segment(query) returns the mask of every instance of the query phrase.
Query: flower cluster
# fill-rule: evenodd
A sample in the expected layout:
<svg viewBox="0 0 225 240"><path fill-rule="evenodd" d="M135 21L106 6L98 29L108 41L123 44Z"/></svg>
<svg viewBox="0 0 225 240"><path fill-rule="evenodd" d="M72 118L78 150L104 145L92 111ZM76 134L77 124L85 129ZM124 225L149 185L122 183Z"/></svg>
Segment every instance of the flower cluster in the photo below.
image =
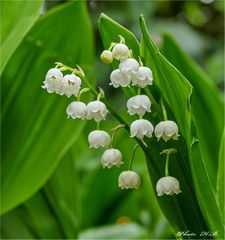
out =
<svg viewBox="0 0 225 240"><path fill-rule="evenodd" d="M126 105L128 114L138 116L138 118L130 124L130 137L135 138L146 147L145 138L153 138L153 133L158 140L162 139L166 142L170 140L178 140L179 134L178 126L174 121L168 120L165 108L162 101L161 102L164 120L160 122L154 127L150 121L144 118L145 115L151 112L151 100L145 93L145 88L153 84L153 73L149 67L144 66L140 58L137 61L132 55L132 51L125 43L124 38L120 36L120 43L111 43L109 50L104 50L100 57L103 62L109 64L115 60L118 64L118 68L112 71L110 75L110 81L109 85L115 88L122 87L130 87L138 89L136 95L128 99ZM89 133L88 138L89 147L96 149L101 147L106 148L101 157L101 163L104 168L120 167L124 163L121 151L113 147L113 143L115 134L119 129L124 127L124 125L119 125L113 129L112 136L105 131L100 129L100 122L105 120L109 112L106 107L106 101L100 100L105 98L104 92L101 88L99 93L95 90L91 88L81 68L73 69L61 63L56 63L56 66L48 71L46 75L43 87L50 93L54 92L60 95L75 96L77 99L71 102L66 109L66 113L68 117L73 119L94 120L97 124L97 128ZM177 152L173 149L168 149L163 152L167 154L165 172L166 176L160 179L157 184L156 189L158 196L167 195L180 194L180 190L179 181L175 178L168 175L169 154ZM132 165L135 152L139 144L137 144L133 149L128 170L121 172L118 178L118 184L121 189L138 189L141 183L141 179L137 172L131 170ZM89 90L97 96L97 99L86 104L80 101L81 95ZM86 83L89 88L81 88L82 82ZM70 71L71 74L63 75L62 71Z"/></svg>
<svg viewBox="0 0 225 240"><path fill-rule="evenodd" d="M81 79L73 73L63 76L62 72L57 68L51 68L47 73L45 78L44 85L41 87L45 89L50 93L54 93L54 92L60 95L64 95L64 94L68 97L72 96L73 94L76 98L77 97L80 89L81 83Z"/></svg>

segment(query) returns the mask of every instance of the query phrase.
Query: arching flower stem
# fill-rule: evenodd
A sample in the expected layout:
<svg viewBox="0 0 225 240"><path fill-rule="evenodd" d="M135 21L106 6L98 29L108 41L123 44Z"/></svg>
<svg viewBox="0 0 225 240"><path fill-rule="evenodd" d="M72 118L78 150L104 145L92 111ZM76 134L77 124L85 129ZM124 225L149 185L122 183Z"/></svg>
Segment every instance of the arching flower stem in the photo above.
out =
<svg viewBox="0 0 225 240"><path fill-rule="evenodd" d="M136 144L133 149L129 164L129 170L133 169L132 168L133 161L137 148L141 145L137 144Z"/></svg>
<svg viewBox="0 0 225 240"><path fill-rule="evenodd" d="M119 129L124 128L125 128L125 125L123 124L121 124L112 129L113 133L112 132L111 143L110 145L112 149L113 147L113 145L116 133Z"/></svg>

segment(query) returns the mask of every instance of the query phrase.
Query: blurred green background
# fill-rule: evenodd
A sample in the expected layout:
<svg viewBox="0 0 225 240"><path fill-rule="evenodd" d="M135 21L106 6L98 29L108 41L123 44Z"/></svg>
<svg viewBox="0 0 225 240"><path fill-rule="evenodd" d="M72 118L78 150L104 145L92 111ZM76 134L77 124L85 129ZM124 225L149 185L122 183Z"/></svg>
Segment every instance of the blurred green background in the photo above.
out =
<svg viewBox="0 0 225 240"><path fill-rule="evenodd" d="M107 66L100 62L99 56L103 48L97 24L99 15L103 12L133 32L139 40L141 36L138 21L139 14L143 13L154 41L159 47L162 43L162 34L169 32L173 36L188 55L192 56L213 80L223 96L224 64L224 1L199 1L96 1L78 2L79 7L65 1L45 1L43 6L40 0L40 6L31 6L40 10L41 16L34 25L30 26L9 60L2 74L2 124L3 128L2 133L3 138L2 149L2 171L1 178L3 185L2 195L7 192L6 197L2 199L2 208L4 213L1 218L1 237L14 239L27 238L57 239L62 238L95 239L174 239L173 231L160 210L155 198L155 186L151 187L144 156L141 150L137 151L133 168L142 175L142 187L137 191L121 191L117 185L117 178L119 173L126 168L130 155L130 146L134 145L135 141L129 138L128 133L121 131L117 136L115 145L123 151L125 165L120 169L102 170L99 160L103 150L88 149L87 134L96 127L94 123L70 120L66 119L65 108L71 100L61 97L47 94L40 87L46 72L53 65L54 61L60 61L72 65L78 64L82 66L90 80L103 88L120 114L125 115L125 107L119 104L126 99L119 90L112 89L108 84L111 66ZM6 23L11 23L17 19L16 13L12 9L7 14ZM111 129L117 124L112 118L102 124L107 129ZM9 33L13 29L13 25L8 24ZM6 10L3 5L2 9L2 16ZM28 7L27 16L31 13Z"/></svg>

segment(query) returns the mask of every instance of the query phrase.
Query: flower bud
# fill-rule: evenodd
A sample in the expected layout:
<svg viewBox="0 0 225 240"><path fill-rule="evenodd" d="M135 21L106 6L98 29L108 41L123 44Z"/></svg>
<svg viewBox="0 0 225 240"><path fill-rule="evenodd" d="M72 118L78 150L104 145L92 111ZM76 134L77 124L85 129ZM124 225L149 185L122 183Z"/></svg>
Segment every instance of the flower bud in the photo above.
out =
<svg viewBox="0 0 225 240"><path fill-rule="evenodd" d="M113 57L112 52L108 50L104 50L100 56L101 61L108 64L112 63L113 59Z"/></svg>
<svg viewBox="0 0 225 240"><path fill-rule="evenodd" d="M68 74L70 75L65 75L63 79L62 95L63 94L64 94L68 97L70 97L72 95L77 96L79 92L81 83L81 79L74 74Z"/></svg>
<svg viewBox="0 0 225 240"><path fill-rule="evenodd" d="M142 140L144 137L145 136L151 139L154 128L150 121L144 119L140 119L138 120L133 121L130 127L130 131L131 137L136 137Z"/></svg>
<svg viewBox="0 0 225 240"><path fill-rule="evenodd" d="M58 94L60 94L62 89L63 75L61 71L59 69L55 68L51 68L47 73L45 78L44 85L41 87L48 91L48 93L52 93L54 92Z"/></svg>
<svg viewBox="0 0 225 240"><path fill-rule="evenodd" d="M176 140L178 140L179 135L178 132L179 132L177 124L173 121L167 120L166 121L162 121L156 125L155 130L155 136L156 136L158 140L162 137L163 140L167 142L167 141L171 139Z"/></svg>
<svg viewBox="0 0 225 240"><path fill-rule="evenodd" d="M108 147L110 143L110 137L108 133L104 131L100 130L95 130L91 132L90 132L88 136L88 140L90 147L91 148Z"/></svg>
<svg viewBox="0 0 225 240"><path fill-rule="evenodd" d="M113 47L112 54L115 59L120 61L124 60L128 58L130 54L129 48L124 44L120 43L117 44Z"/></svg>
<svg viewBox="0 0 225 240"><path fill-rule="evenodd" d="M133 86L136 85L141 87L142 88L146 87L148 85L152 85L153 79L152 73L151 69L147 67L143 67L141 66L138 71L136 75L135 74L133 78L132 79L132 84Z"/></svg>
<svg viewBox="0 0 225 240"><path fill-rule="evenodd" d="M140 116L142 116L146 113L144 112L148 112L152 111L150 109L151 103L149 97L145 95L136 95L138 96L131 97L127 102L128 113L131 115L138 114Z"/></svg>
<svg viewBox="0 0 225 240"><path fill-rule="evenodd" d="M123 61L119 64L119 68L122 74L126 76L129 76L130 78L134 78L137 73L139 68L139 64L136 60L132 58L129 58Z"/></svg>
<svg viewBox="0 0 225 240"><path fill-rule="evenodd" d="M112 87L118 88L119 86L124 87L126 87L130 85L131 80L130 76L120 73L122 72L118 69L114 70L111 74L110 77L111 83L109 84L114 86Z"/></svg>
<svg viewBox="0 0 225 240"><path fill-rule="evenodd" d="M74 119L84 119L86 118L87 110L86 104L82 102L78 101L73 101L75 102L71 102L68 106L66 110L66 112L68 116L68 118L71 117Z"/></svg>
<svg viewBox="0 0 225 240"><path fill-rule="evenodd" d="M123 164L122 160L122 156L121 152L117 149L109 149L105 150L105 151L102 156L101 161L103 168L108 167L106 168L111 168L113 166L120 167L122 163Z"/></svg>
<svg viewBox="0 0 225 240"><path fill-rule="evenodd" d="M96 100L97 101L92 101L87 104L87 119L89 119L89 120L93 119L97 122L102 121L100 120L105 120L107 114L107 110L105 104L103 102Z"/></svg>
<svg viewBox="0 0 225 240"><path fill-rule="evenodd" d="M178 194L181 193L179 182L177 179L171 176L166 176L159 179L156 186L156 190L158 194L158 196L161 196L165 194L168 195Z"/></svg>
<svg viewBox="0 0 225 240"><path fill-rule="evenodd" d="M130 171L124 171L119 175L118 184L121 189L135 189L139 188L140 184L141 184L141 180L139 176L136 172L132 171L128 170Z"/></svg>

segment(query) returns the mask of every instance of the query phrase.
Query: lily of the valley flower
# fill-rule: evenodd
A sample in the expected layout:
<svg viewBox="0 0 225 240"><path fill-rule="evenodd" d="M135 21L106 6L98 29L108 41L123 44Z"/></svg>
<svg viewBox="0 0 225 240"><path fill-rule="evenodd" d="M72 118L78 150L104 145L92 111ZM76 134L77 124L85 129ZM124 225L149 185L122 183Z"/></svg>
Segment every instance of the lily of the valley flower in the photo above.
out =
<svg viewBox="0 0 225 240"><path fill-rule="evenodd" d="M158 196L161 196L165 194L168 195L178 194L181 193L179 182L177 179L171 176L167 176L160 178L157 183L156 188L156 189Z"/></svg>
<svg viewBox="0 0 225 240"><path fill-rule="evenodd" d="M131 77L128 75L120 73L122 72L118 69L114 70L110 75L110 77L111 83L109 84L114 86L112 87L118 88L119 86L124 87L126 87L130 85L131 81Z"/></svg>
<svg viewBox="0 0 225 240"><path fill-rule="evenodd" d="M90 147L91 148L108 147L110 143L110 137L108 133L104 131L100 130L95 130L91 132L90 132L88 136L88 140Z"/></svg>
<svg viewBox="0 0 225 240"><path fill-rule="evenodd" d="M112 149L114 148L110 149L105 150L105 151L102 156L101 161L103 168L108 167L106 168L110 168L114 166L119 167L120 167L122 163L123 164L122 160L122 156L121 152L117 149Z"/></svg>
<svg viewBox="0 0 225 240"><path fill-rule="evenodd" d="M129 48L124 44L123 43L119 43L117 44L113 47L112 54L115 59L120 61L124 60L128 58L130 54Z"/></svg>
<svg viewBox="0 0 225 240"><path fill-rule="evenodd" d="M112 63L113 59L113 55L111 51L107 50L104 50L100 56L100 58L102 61L103 62L108 64Z"/></svg>
<svg viewBox="0 0 225 240"><path fill-rule="evenodd" d="M59 69L55 68L51 68L47 73L45 78L44 85L41 87L48 91L48 93L52 93L54 92L58 94L61 94L62 88L63 79L63 75L61 71Z"/></svg>
<svg viewBox="0 0 225 240"><path fill-rule="evenodd" d="M86 104L82 102L78 101L73 101L75 102L71 102L68 106L66 110L66 112L68 116L68 118L71 117L74 119L84 119L86 118L87 110Z"/></svg>
<svg viewBox="0 0 225 240"><path fill-rule="evenodd" d="M92 120L90 119L94 119L96 122L100 122L101 120L105 120L107 114L107 110L105 104L102 102L98 100L94 101L92 101L87 104L87 119Z"/></svg>
<svg viewBox="0 0 225 240"><path fill-rule="evenodd" d="M131 137L136 137L142 140L144 137L145 136L149 138L151 138L154 131L154 128L150 121L144 119L141 119L133 121L130 127L130 131Z"/></svg>
<svg viewBox="0 0 225 240"><path fill-rule="evenodd" d="M124 171L119 175L118 184L121 189L135 189L139 188L140 184L141 184L141 180L139 176L136 172L132 171L128 170L130 171Z"/></svg>
<svg viewBox="0 0 225 240"><path fill-rule="evenodd" d="M133 86L136 85L142 88L146 87L148 85L152 85L153 81L153 79L152 72L150 68L141 66L141 68L140 66L137 73L132 79L132 84Z"/></svg>
<svg viewBox="0 0 225 240"><path fill-rule="evenodd" d="M130 78L134 78L134 77L137 73L139 69L139 64L136 60L132 58L129 58L123 61L119 64L119 68L122 74L126 75L124 76L129 76Z"/></svg>
<svg viewBox="0 0 225 240"><path fill-rule="evenodd" d="M178 126L177 125L174 121L168 120L164 121L162 121L156 125L155 130L155 135L159 141L160 137L161 138L166 142L171 139L176 140L178 140L179 134Z"/></svg>
<svg viewBox="0 0 225 240"><path fill-rule="evenodd" d="M64 94L68 97L73 96L71 95L77 96L78 96L78 95L80 88L81 83L81 79L74 74L68 74L70 75L65 75L63 79L62 94Z"/></svg>
<svg viewBox="0 0 225 240"><path fill-rule="evenodd" d="M138 96L131 97L127 102L128 113L131 115L138 114L139 116L143 116L146 112L150 112L151 111L150 109L151 103L149 97L145 95L136 95Z"/></svg>

